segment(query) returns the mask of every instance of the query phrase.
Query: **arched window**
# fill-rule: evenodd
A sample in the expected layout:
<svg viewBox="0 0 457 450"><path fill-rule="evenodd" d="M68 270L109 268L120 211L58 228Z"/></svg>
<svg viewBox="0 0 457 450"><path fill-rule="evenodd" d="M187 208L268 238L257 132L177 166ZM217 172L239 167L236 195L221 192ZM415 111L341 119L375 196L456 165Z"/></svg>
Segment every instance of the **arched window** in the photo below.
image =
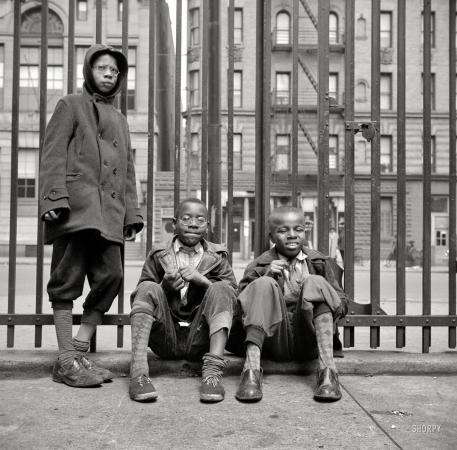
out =
<svg viewBox="0 0 457 450"><path fill-rule="evenodd" d="M280 44L285 45L290 44L290 16L286 11L282 11L277 14L276 19L276 44Z"/></svg>
<svg viewBox="0 0 457 450"><path fill-rule="evenodd" d="M336 13L332 12L329 15L329 43L332 44L338 44L338 17Z"/></svg>
<svg viewBox="0 0 457 450"><path fill-rule="evenodd" d="M359 102L366 102L367 100L367 86L365 82L362 81L358 83L356 89L356 101Z"/></svg>
<svg viewBox="0 0 457 450"><path fill-rule="evenodd" d="M41 6L37 6L28 10L22 14L21 21L21 34L37 35L41 35L41 31L42 15ZM49 9L48 18L48 32L50 36L55 35L59 36L63 35L64 29L63 23L59 16L53 11Z"/></svg>
<svg viewBox="0 0 457 450"><path fill-rule="evenodd" d="M357 20L357 39L366 39L366 19L365 19L362 14Z"/></svg>

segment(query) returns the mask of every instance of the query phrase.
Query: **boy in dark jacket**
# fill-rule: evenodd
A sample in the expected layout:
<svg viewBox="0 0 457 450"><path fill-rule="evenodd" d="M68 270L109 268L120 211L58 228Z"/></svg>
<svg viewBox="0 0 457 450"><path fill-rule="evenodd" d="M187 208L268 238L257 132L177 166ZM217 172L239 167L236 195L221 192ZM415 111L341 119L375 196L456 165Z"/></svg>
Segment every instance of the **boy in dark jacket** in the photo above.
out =
<svg viewBox="0 0 457 450"><path fill-rule="evenodd" d="M173 228L176 234L172 240L154 246L147 256L137 288L131 295L131 321L132 345L131 378L129 392L132 399L136 401L154 400L157 393L148 376L149 372L147 357L147 347L164 359L203 359L202 380L200 395L201 401L214 402L224 400L225 391L220 383L223 369L226 363L222 357L232 323L232 318L236 305L237 286L233 271L227 260L227 250L223 245L214 244L203 239L208 227L207 210L205 204L197 198L187 198L178 205L173 222Z"/></svg>
<svg viewBox="0 0 457 450"><path fill-rule="evenodd" d="M345 316L350 299L342 290L335 279L329 258L318 252L305 247L305 221L300 209L286 205L273 211L269 218L270 239L276 245L248 265L239 286L240 294L238 299L242 328L231 335L227 349L239 354L243 352L247 356L236 397L242 401L259 401L262 397L262 370L260 366L260 355L276 360L309 360L319 357L319 368L317 372L317 386L314 397L319 400L340 400L341 394L337 372L333 358L333 339L337 321Z"/></svg>
<svg viewBox="0 0 457 450"><path fill-rule="evenodd" d="M59 350L59 356L53 370L53 380L71 386L81 387L97 385L113 377L112 373L95 365L85 356L91 337L116 296L122 279L121 248L125 240L134 240L137 232L143 228L143 222L137 199L135 176L128 126L125 117L114 108L113 101L127 79L128 64L124 54L110 47L96 43L86 53L83 69L85 81L82 94L68 95L60 100L47 127L40 172L41 219L45 221L44 240L46 244L53 244L51 275L47 288L53 311ZM72 339L72 302L82 294L86 274L91 289L83 304L84 310L78 334Z"/></svg>

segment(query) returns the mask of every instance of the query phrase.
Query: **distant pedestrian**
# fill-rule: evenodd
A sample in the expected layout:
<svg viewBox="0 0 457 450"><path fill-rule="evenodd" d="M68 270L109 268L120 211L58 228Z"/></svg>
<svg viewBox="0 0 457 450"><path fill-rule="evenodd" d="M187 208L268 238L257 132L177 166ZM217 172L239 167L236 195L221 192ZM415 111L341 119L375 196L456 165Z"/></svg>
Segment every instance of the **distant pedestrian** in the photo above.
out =
<svg viewBox="0 0 457 450"><path fill-rule="evenodd" d="M344 263L345 243L345 238L344 221L340 221L339 224L339 228L338 245L338 249L341 255L343 265Z"/></svg>
<svg viewBox="0 0 457 450"><path fill-rule="evenodd" d="M54 365L53 380L73 387L84 387L98 385L114 377L111 372L95 365L85 356L94 332L117 295L123 275L121 260L121 248L125 240L135 240L136 233L144 227L137 199L135 175L128 125L125 118L113 105L114 99L127 80L128 64L124 55L111 47L97 44L89 48L85 56L83 69L84 81L82 94L68 95L59 101L47 127L44 144L40 175L41 193L41 220L45 220L44 243L53 245L50 279L47 288L53 311L60 357ZM86 275L91 289L84 303L80 329L72 339L72 315L73 301L82 295Z"/></svg>
<svg viewBox="0 0 457 450"><path fill-rule="evenodd" d="M338 234L336 233L336 229L333 227L330 228L329 239L329 255L332 259L336 260L337 255L338 243Z"/></svg>
<svg viewBox="0 0 457 450"><path fill-rule="evenodd" d="M397 246L397 237L395 236L393 241L391 251L385 263L386 268L387 267L390 267L391 263L391 262L396 260Z"/></svg>

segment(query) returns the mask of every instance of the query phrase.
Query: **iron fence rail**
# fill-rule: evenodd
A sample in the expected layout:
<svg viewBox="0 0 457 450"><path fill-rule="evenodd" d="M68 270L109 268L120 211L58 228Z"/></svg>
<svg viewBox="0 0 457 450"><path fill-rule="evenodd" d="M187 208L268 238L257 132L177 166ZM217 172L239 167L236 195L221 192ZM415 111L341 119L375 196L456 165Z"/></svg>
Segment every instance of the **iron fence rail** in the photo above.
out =
<svg viewBox="0 0 457 450"><path fill-rule="evenodd" d="M371 206L370 305L356 305L338 325L344 327L344 346L354 346L355 327L370 327L370 347L380 347L380 327L396 327L396 347L405 347L406 327L422 327L422 352L429 352L432 327L449 327L449 348L456 348L456 262L457 226L456 107L456 42L456 2L449 2L449 273L449 315L431 315L431 123L432 117L431 90L431 26L432 0L423 3L424 25L423 64L424 85L423 106L423 248L422 315L406 315L406 224L407 216L406 193L406 0L397 1L397 220L396 315L386 315L380 306L380 203L381 199L380 128L381 119L380 98L381 53L380 28L381 0L373 0L371 22L371 121L378 131L371 142ZM306 90L300 89L298 72L299 52L307 45L317 48L318 88L313 97L317 106L318 134L318 248L326 254L328 247L329 209L329 115L330 111L329 72L329 59L337 44L345 59L344 118L346 124L354 124L355 18L355 0L345 0L345 35L329 29L330 0L319 1L317 27L310 30L299 29L300 1L292 0L292 29L286 30L272 29L272 0L256 0L255 171L255 256L269 248L267 220L270 210L272 112L286 97L281 91L271 89L272 70L272 51L278 50L278 46L290 46L292 51L292 90L287 92L287 105L291 107L291 136L292 170L289 178L292 205L298 205L298 158L301 150L298 145L298 116L301 104L308 101ZM221 117L220 112L221 88L218 82L222 63L219 59L220 12L213 1L201 0L202 18L201 88L201 197L218 219L213 224L212 237L220 241L221 181L216 172L220 170ZM13 348L15 326L35 325L35 347L42 346L42 325L53 325L53 315L43 313L43 252L42 223L38 224L36 301L34 314L16 314L16 274L18 201L19 95L22 1L15 0L12 72L10 233L7 314L0 314L0 325L7 327L7 348ZM346 125L345 130L344 171L345 221L346 236L345 251L345 289L349 296L354 297L355 172L354 149L354 127ZM228 34L227 195L227 244L231 255L233 248L233 208L234 172L233 161L235 48L234 37L235 1L228 0ZM153 199L155 182L154 152L156 80L157 2L153 0L149 2L149 25L147 187L147 199ZM176 0L176 44L174 80L174 207L181 200L181 74L182 0ZM49 0L42 0L39 147L41 155L46 124L48 25ZM67 93L74 92L76 1L69 0ZM129 316L124 313L125 299L121 288L117 306L117 314L106 314L102 324L117 326L117 346L123 347L124 326L131 324ZM122 15L122 52L129 53L129 0L124 0ZM154 206L151 200L147 203L146 252L151 249L153 241ZM95 43L102 43L103 1L95 0ZM121 112L127 116L127 86L121 93ZM82 315L74 314L74 323L79 325ZM95 337L90 348L95 351ZM208 179L211 185L208 199Z"/></svg>

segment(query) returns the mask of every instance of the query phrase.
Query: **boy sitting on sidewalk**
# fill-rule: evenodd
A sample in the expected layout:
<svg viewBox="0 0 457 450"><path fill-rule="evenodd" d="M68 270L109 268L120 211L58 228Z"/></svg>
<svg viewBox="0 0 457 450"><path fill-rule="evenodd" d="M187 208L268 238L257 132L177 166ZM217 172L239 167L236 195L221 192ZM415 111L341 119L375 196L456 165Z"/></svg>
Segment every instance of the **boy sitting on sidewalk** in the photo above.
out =
<svg viewBox="0 0 457 450"><path fill-rule="evenodd" d="M305 233L304 217L300 209L285 205L273 211L269 217L270 237L275 246L248 265L239 286L240 294L238 299L242 329L238 321L238 331L233 330L227 349L239 354L245 353L246 359L236 397L240 401L257 401L262 399L262 370L260 366L261 355L276 360L307 360L319 358L319 368L317 372L317 386L314 396L316 400L332 401L339 400L341 395L337 371L333 358L333 339L337 321L345 316L350 299L342 290L335 279L329 258L317 251L304 247Z"/></svg>
<svg viewBox="0 0 457 450"><path fill-rule="evenodd" d="M203 357L202 381L200 396L201 401L214 402L224 400L225 391L220 383L222 371L226 364L222 357L232 323L232 319L236 306L237 286L233 271L227 260L227 250L223 245L214 244L203 239L208 227L207 210L205 204L197 198L187 198L178 205L173 222L173 228L176 234L172 240L154 246L148 255L137 287L131 295L131 314L132 346L131 377L129 392L132 399L138 401L152 400L157 397L157 393L148 376L149 372L147 357L147 347L164 359L198 359Z"/></svg>

